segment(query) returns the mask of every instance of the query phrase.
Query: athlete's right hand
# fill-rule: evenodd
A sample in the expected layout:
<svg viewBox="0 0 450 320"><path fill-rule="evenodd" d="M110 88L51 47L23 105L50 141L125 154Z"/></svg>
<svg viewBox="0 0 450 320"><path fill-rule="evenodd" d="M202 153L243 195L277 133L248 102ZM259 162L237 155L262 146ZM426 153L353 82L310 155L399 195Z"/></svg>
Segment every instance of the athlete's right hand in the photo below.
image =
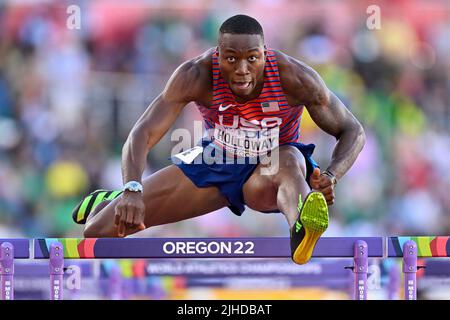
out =
<svg viewBox="0 0 450 320"><path fill-rule="evenodd" d="M329 206L334 204L335 197L334 190L334 185L330 177L320 172L320 168L316 167L311 175L310 180L310 185L313 189L321 192L324 196Z"/></svg>
<svg viewBox="0 0 450 320"><path fill-rule="evenodd" d="M128 233L130 234L139 231L144 230L146 227L144 223L145 213L145 207L143 199L143 194L140 192L136 192L124 191L122 195L115 208L115 224L117 228L117 233L118 237L124 237Z"/></svg>

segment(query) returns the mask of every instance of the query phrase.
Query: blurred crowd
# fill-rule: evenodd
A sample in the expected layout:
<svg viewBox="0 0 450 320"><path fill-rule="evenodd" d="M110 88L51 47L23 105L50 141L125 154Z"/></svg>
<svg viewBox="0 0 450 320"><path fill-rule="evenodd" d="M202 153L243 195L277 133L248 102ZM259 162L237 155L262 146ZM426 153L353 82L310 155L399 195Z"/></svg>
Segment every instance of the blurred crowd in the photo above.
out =
<svg viewBox="0 0 450 320"><path fill-rule="evenodd" d="M122 184L120 164L121 148L134 122L163 88L170 75L179 64L216 45L219 25L228 17L238 13L245 13L258 19L264 28L266 44L311 65L361 122L366 130L366 146L354 166L338 184L336 203L331 209L331 224L326 236L450 235L450 134L450 9L447 1L297 1L291 0L241 1L135 1L130 3L117 1L55 1L36 2L10 1L0 4L0 237L80 237L82 228L71 221L71 209L88 193L98 188L119 189ZM249 209L242 217L236 217L225 208L209 215L167 226L156 227L143 232L153 236L287 236L288 224L281 215L256 213ZM305 112L302 121L302 142L317 144L315 159L324 169L330 161L335 139L320 131ZM149 155L146 176L168 165L171 150L175 143L168 133ZM201 119L194 105L189 105L173 127L194 130L193 121ZM369 4L378 4L380 11L380 28L372 30L367 25ZM68 6L75 3L80 7L81 26L73 29L68 27Z"/></svg>

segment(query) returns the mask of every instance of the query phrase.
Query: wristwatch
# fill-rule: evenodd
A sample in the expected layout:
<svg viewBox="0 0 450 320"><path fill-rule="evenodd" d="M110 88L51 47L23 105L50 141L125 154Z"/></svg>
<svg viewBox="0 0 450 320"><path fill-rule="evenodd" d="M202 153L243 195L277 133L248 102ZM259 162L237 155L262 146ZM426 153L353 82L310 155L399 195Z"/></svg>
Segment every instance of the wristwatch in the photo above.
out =
<svg viewBox="0 0 450 320"><path fill-rule="evenodd" d="M129 181L123 186L122 191L126 191L137 192L143 193L143 187L140 182L134 181Z"/></svg>

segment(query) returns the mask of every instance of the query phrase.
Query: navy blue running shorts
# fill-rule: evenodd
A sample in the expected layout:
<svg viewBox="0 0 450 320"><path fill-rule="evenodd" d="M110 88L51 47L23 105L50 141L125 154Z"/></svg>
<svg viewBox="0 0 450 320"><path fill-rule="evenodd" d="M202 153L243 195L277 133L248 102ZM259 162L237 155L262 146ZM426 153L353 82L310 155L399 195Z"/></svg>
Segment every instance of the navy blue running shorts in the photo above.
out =
<svg viewBox="0 0 450 320"><path fill-rule="evenodd" d="M216 156L217 147L208 140L202 140L201 145L181 153L181 157L173 156L171 158L172 162L179 167L188 178L199 188L213 186L217 187L230 203L229 208L235 215L241 216L245 208L245 204L242 187L252 174L259 163L258 159L251 161L250 158L240 158L246 160L245 163L240 162L226 163L225 160L221 163L215 163L218 161L204 161L204 159L210 159ZM299 149L305 158L307 173L306 181L309 185L309 179L315 167L318 167L317 163L312 159L312 155L315 148L314 144L306 144L291 142L282 145L292 145ZM194 155L194 160L190 158L189 162L182 161L187 159L182 157L187 155Z"/></svg>

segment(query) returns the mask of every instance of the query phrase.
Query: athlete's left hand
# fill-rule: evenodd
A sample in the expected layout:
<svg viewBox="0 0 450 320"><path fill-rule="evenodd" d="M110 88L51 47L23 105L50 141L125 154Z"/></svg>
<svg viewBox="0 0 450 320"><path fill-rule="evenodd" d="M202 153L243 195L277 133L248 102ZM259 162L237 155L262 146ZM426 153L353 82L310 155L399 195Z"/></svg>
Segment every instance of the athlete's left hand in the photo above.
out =
<svg viewBox="0 0 450 320"><path fill-rule="evenodd" d="M315 168L310 178L310 185L313 189L321 192L324 196L326 200L328 205L330 205L334 204L335 195L334 194L334 185L333 181L331 177L325 174L321 174L320 170L319 168Z"/></svg>

